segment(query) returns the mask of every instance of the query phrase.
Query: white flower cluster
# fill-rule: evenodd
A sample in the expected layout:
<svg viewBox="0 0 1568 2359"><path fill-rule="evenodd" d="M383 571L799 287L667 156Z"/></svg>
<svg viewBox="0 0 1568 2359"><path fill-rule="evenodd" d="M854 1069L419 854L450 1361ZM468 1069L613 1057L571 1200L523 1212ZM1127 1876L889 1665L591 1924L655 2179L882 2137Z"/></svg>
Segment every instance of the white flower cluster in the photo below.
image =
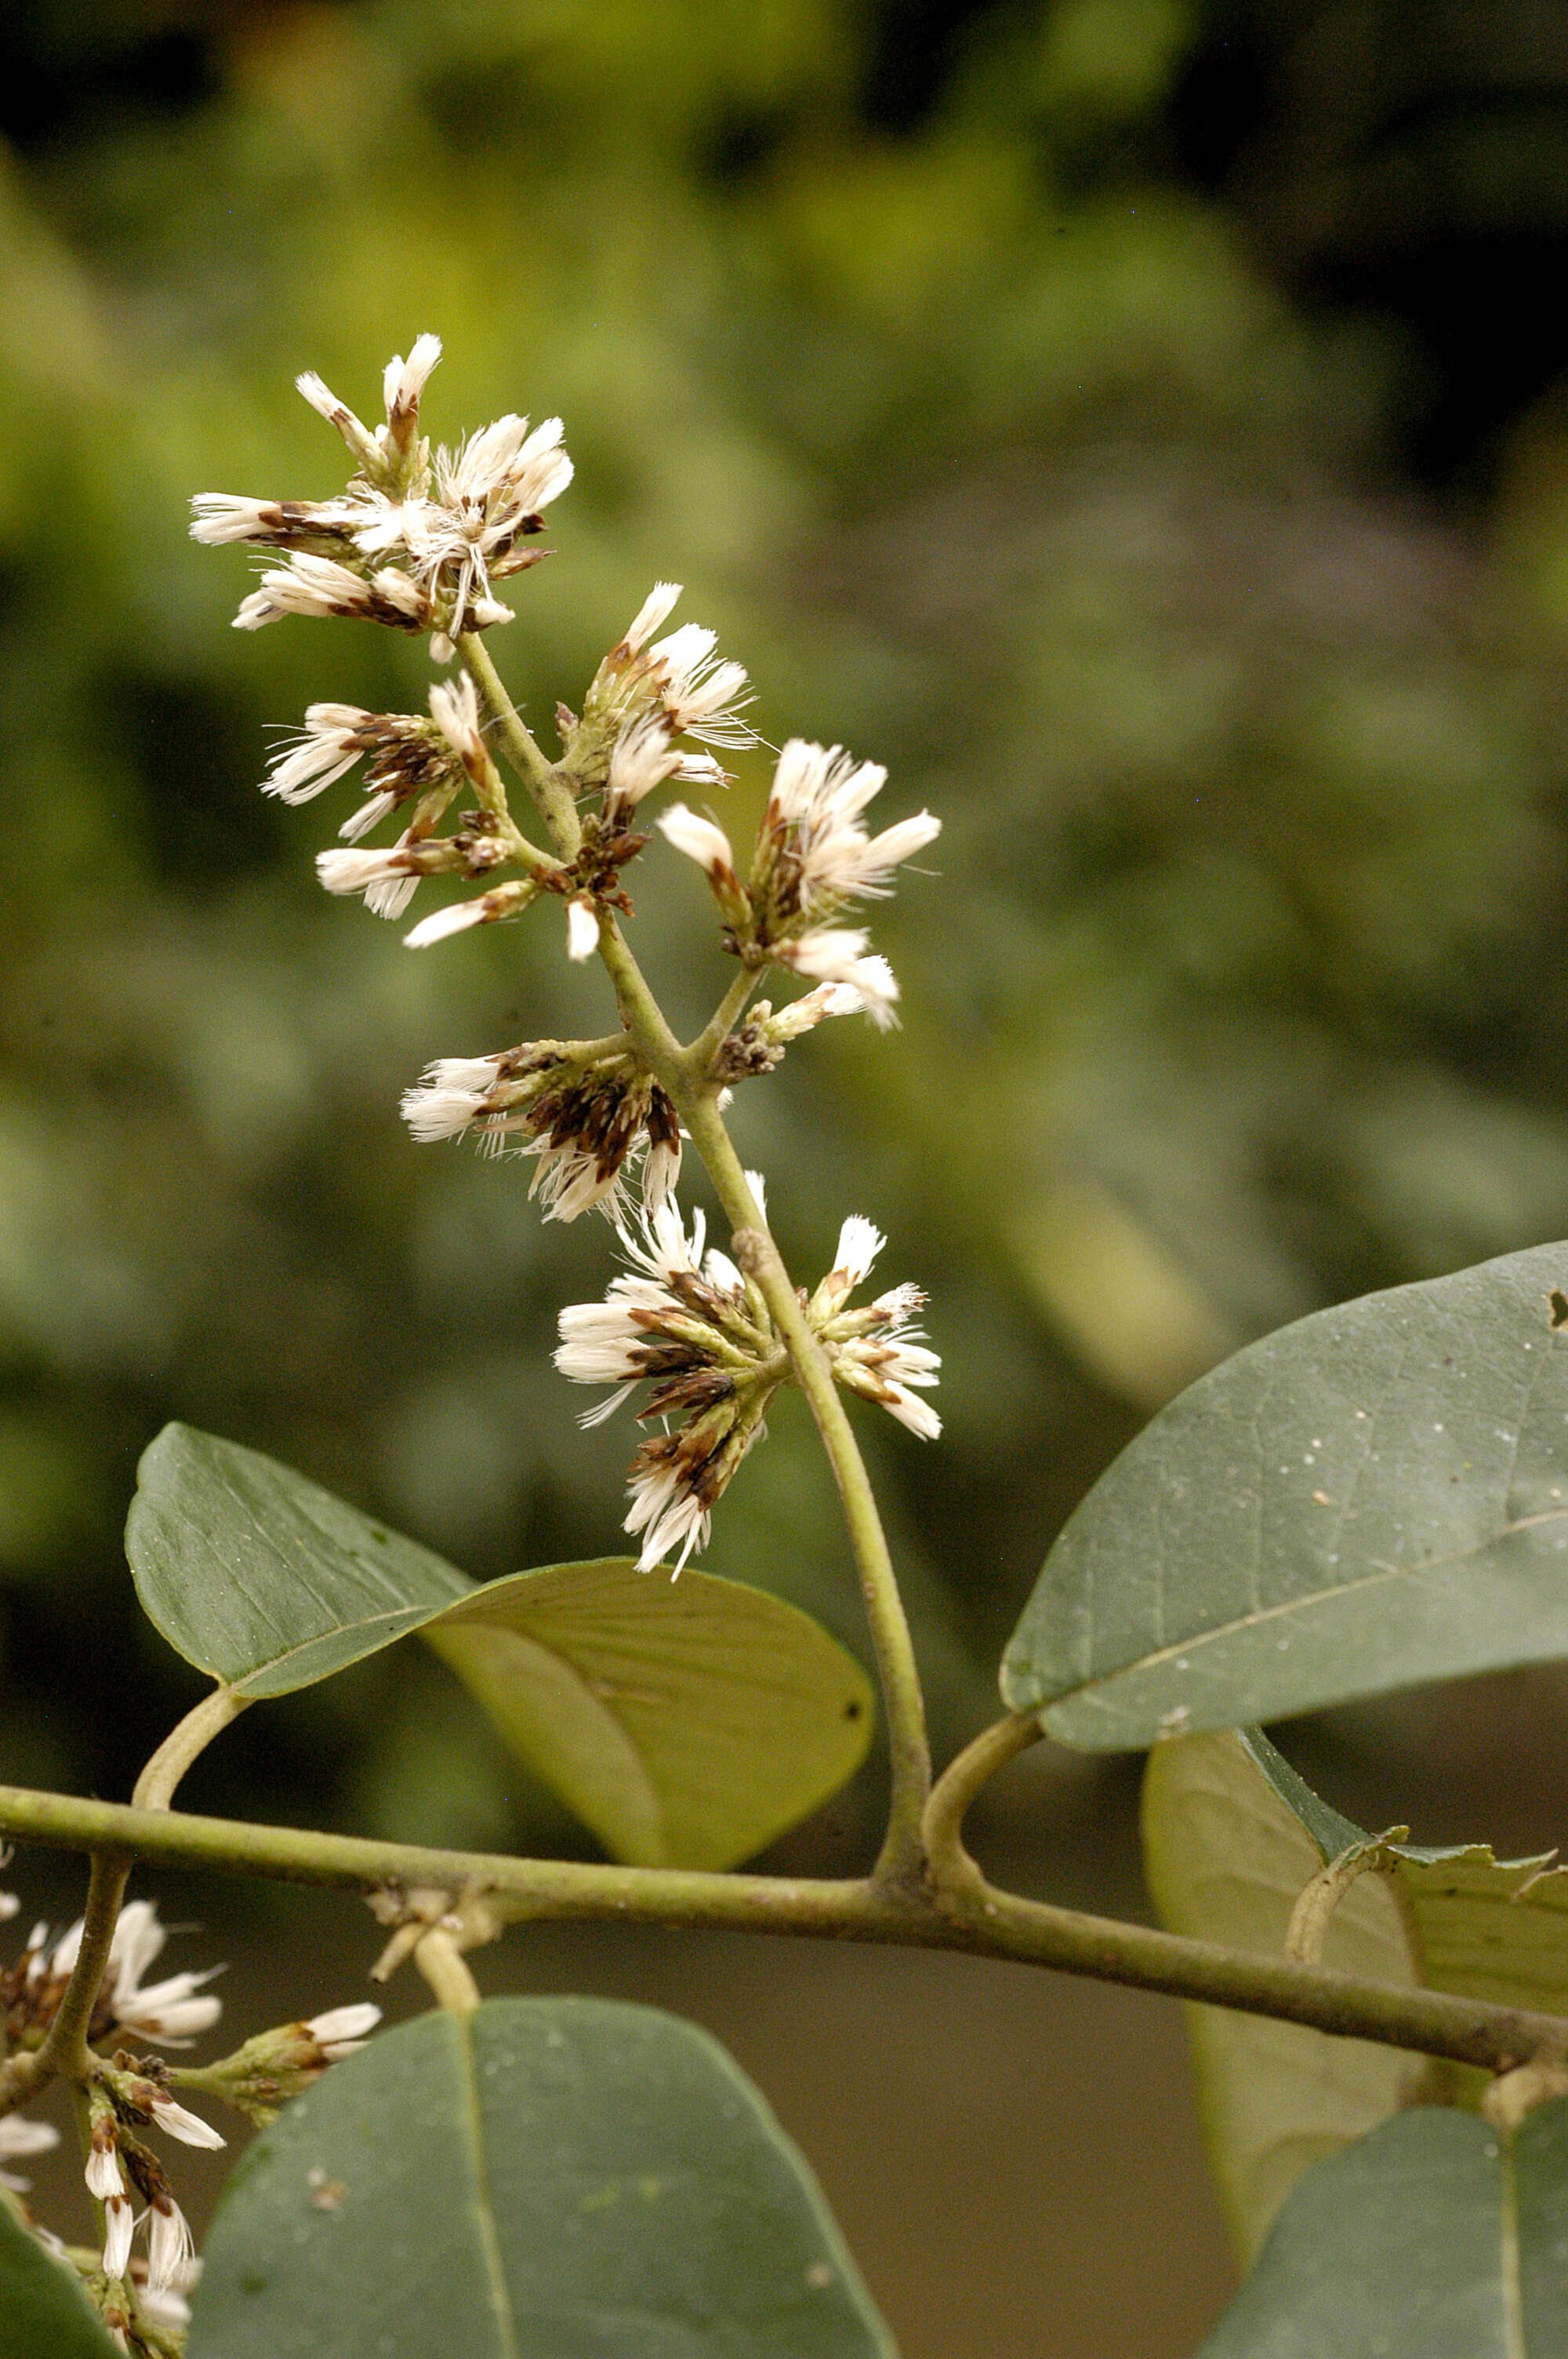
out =
<svg viewBox="0 0 1568 2359"><path fill-rule="evenodd" d="M529 1194L542 1196L548 1217L568 1223L592 1207L617 1218L625 1209L624 1182L628 1166L642 1158L643 1201L654 1210L665 1203L681 1169L681 1132L670 1098L627 1054L575 1053L570 1044L536 1043L485 1058L437 1060L403 1099L401 1111L416 1138L427 1142L469 1135L489 1151L501 1152L513 1144L538 1159Z"/></svg>
<svg viewBox="0 0 1568 2359"><path fill-rule="evenodd" d="M842 749L791 739L780 756L747 878L742 884L728 836L715 822L676 803L657 821L668 842L704 869L738 952L758 965L768 960L800 974L852 987L879 1026L892 1023L899 987L885 959L870 951L867 929L834 922L856 898L887 895L894 869L935 839L942 823L925 810L871 838L860 823L861 814L887 780L881 765L854 762Z"/></svg>
<svg viewBox="0 0 1568 2359"><path fill-rule="evenodd" d="M97 2050L101 2042L128 2036L168 2049L186 2048L221 2017L222 2001L203 1988L222 1968L186 1971L150 1984L145 1977L168 1939L153 1901L138 1899L121 1910L102 1984L88 2027L92 2074L85 2092L89 2133L84 2184L103 2212L103 2277L135 2293L137 2322L174 2334L190 2322L187 2296L199 2272L190 2230L161 2165L139 2134L151 2126L194 2148L222 2149L223 2136L172 2095L169 2068L159 2060L137 2061L120 2048L110 2063ZM79 1919L56 1940L38 1923L16 1963L0 1971L0 2024L8 2040L36 2045L53 2021L80 1955L85 1923ZM247 2050L278 2050L293 2077L286 2094L358 2046L381 2016L373 2004L335 2009L247 2044ZM44 2152L59 2142L54 2127L12 2114L0 2118L0 2162ZM186 2076L224 2093L224 2066ZM0 2169L0 2185L24 2191L27 2180ZM0 1919L17 1913L16 1897L0 1893ZM59 2241L40 2226L36 2233L53 2251L69 2259ZM133 2255L133 2239L145 2224L146 2255Z"/></svg>
<svg viewBox="0 0 1568 2359"><path fill-rule="evenodd" d="M519 545L543 529L543 511L570 483L574 468L561 446L562 422L555 418L531 430L527 419L509 414L472 436L455 451L431 451L417 430L420 396L442 350L438 337L420 335L406 360L395 355L383 376L386 420L373 432L311 372L297 379L299 393L341 433L359 466L343 494L323 502L268 500L226 494L198 495L191 535L205 543L249 542L288 551L287 567L267 571L239 609L235 627L255 628L287 614L362 617L431 636L437 660L449 661L458 635L512 618L512 610L493 599L492 582L537 562L538 553Z"/></svg>
<svg viewBox="0 0 1568 2359"><path fill-rule="evenodd" d="M583 1416L584 1425L601 1423L643 1381L654 1387L639 1419L664 1420L667 1430L641 1443L632 1464L627 1531L643 1538L638 1569L646 1571L675 1553L674 1574L708 1541L713 1507L762 1430L767 1404L791 1370L761 1291L724 1253L705 1246L705 1216L696 1210L688 1235L677 1208L669 1202L643 1218L636 1234L622 1224L617 1232L631 1271L611 1280L603 1302L569 1306L560 1313L557 1366L570 1381L611 1386L607 1398ZM925 1347L914 1320L925 1299L916 1288L903 1285L858 1311L846 1307L885 1241L867 1220L852 1215L841 1229L835 1266L812 1296L806 1313L840 1384L885 1408L922 1439L935 1439L941 1420L915 1393L936 1383L939 1357ZM764 1197L759 1174L746 1175L760 1207Z"/></svg>

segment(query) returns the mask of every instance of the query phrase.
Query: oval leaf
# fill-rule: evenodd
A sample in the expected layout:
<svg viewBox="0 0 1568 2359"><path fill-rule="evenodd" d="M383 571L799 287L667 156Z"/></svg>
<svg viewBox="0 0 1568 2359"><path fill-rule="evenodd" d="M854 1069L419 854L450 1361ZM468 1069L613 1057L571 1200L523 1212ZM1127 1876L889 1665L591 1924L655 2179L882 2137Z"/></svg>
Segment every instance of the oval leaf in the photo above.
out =
<svg viewBox="0 0 1568 2359"><path fill-rule="evenodd" d="M184 1658L249 1697L276 1696L313 1683L382 1648L476 1585L429 1550L378 1524L290 1469L259 1453L183 1425L170 1424L144 1452L126 1529L126 1549L140 1602L157 1629Z"/></svg>
<svg viewBox="0 0 1568 2359"><path fill-rule="evenodd" d="M1568 2100L1538 2107L1509 2139L1469 2114L1442 2108L1413 2108L1313 2169L1291 2197L1254 2272L1199 2354L1199 2359L1556 2359L1568 2346L1568 2279L1561 2257L1568 2204Z"/></svg>
<svg viewBox="0 0 1568 2359"><path fill-rule="evenodd" d="M1143 1789L1146 1871L1157 1910L1171 1930L1278 1956L1297 1894L1329 1861L1376 1847L1389 1867L1359 1875L1341 1897L1331 1921L1324 1959L1345 1971L1552 2013L1568 2013L1568 1873L1541 1858L1499 1862L1486 1844L1432 1847L1370 1836L1317 1798L1260 1731L1243 1731L1170 1741L1152 1753ZM1361 2135L1409 2102L1429 2067L1394 2051L1219 2009L1195 2007L1189 2013L1210 2155L1242 2253L1251 2254L1294 2181L1314 2159ZM1480 2093L1485 2078L1447 2069L1456 2090Z"/></svg>
<svg viewBox="0 0 1568 2359"><path fill-rule="evenodd" d="M724 1868L753 1854L837 1791L864 1758L872 1725L870 1685L854 1659L796 1608L762 1592L688 1570L676 1583L638 1571L626 1557L540 1569L480 1587L450 1565L265 1456L183 1426L168 1426L144 1454L126 1547L144 1609L182 1654L249 1698L275 1696L321 1680L420 1630L475 1694L509 1743L594 1832L613 1857L636 1864Z"/></svg>
<svg viewBox="0 0 1568 2359"><path fill-rule="evenodd" d="M73 2268L58 2261L12 2212L4 2196L0 2196L0 2359L117 2359L117 2348L93 2312Z"/></svg>
<svg viewBox="0 0 1568 2359"><path fill-rule="evenodd" d="M1193 2045L1206 2145L1238 2251L1249 2263L1294 2184L1314 2163L1369 2131L1411 2102L1426 2068L1424 2060L1382 2045L1334 2038L1297 2026L1216 2007L1191 2006L1185 2011ZM1296 1897L1325 1864L1307 1832L1258 1769L1235 1734L1178 1739L1154 1748L1145 1776L1142 1815L1146 1881L1161 1920L1173 1932L1279 1957ZM1345 1972L1397 1984L1418 1979L1405 1924L1386 1880L1370 1872L1356 1879L1334 1913L1324 1962Z"/></svg>
<svg viewBox="0 0 1568 2359"><path fill-rule="evenodd" d="M596 1833L613 1856L633 1864L724 1868L752 1855L845 1785L864 1758L872 1725L871 1688L858 1664L812 1620L782 1600L738 1583L687 1571L675 1582L638 1572L633 1559L621 1558L538 1570L489 1584L431 1620L423 1634L480 1700L512 1745Z"/></svg>
<svg viewBox="0 0 1568 2359"><path fill-rule="evenodd" d="M255 2143L228 2186L206 2246L189 2344L189 2359L266 2359L306 2351L315 2359L892 2359L892 2349L806 2165L752 2085L706 2033L650 2009L584 1998L492 2000L468 2016L432 2013L383 2035L306 2093Z"/></svg>
<svg viewBox="0 0 1568 2359"><path fill-rule="evenodd" d="M1141 1748L1170 1731L1199 1731L1275 1718L1422 1681L1568 1654L1568 1333L1555 1332L1552 1300L1568 1278L1568 1246L1552 1245L1314 1315L1248 1348L1173 1401L1115 1462L1059 1535L1004 1658L1001 1690L1013 1710L1039 1708L1052 1735L1087 1749Z"/></svg>

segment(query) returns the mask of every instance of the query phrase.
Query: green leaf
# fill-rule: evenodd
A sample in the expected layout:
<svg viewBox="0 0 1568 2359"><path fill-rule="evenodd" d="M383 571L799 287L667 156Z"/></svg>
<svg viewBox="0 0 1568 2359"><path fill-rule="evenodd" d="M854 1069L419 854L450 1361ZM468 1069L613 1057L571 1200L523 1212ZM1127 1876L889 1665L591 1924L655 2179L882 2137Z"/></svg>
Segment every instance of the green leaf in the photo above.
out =
<svg viewBox="0 0 1568 2359"><path fill-rule="evenodd" d="M1568 1654L1568 1332L1554 1331L1552 1297L1568 1280L1568 1245L1548 1245L1312 1316L1246 1349L1164 1408L1110 1467L1059 1535L1004 1657L1001 1691L1013 1710L1042 1708L1044 1727L1060 1741L1095 1750L1144 1747L1170 1731L1194 1732L1276 1718L1405 1685Z"/></svg>
<svg viewBox="0 0 1568 2359"><path fill-rule="evenodd" d="M188 2359L431 2359L449 2353L465 2359L892 2359L892 2349L805 2163L739 2069L705 2033L654 2010L586 1998L523 1998L488 2002L472 2014L430 2013L380 2037L304 2094L256 2142L229 2184L206 2245Z"/></svg>
<svg viewBox="0 0 1568 2359"><path fill-rule="evenodd" d="M1256 2268L1200 2353L1199 2359L1558 2359L1568 2347L1568 2275L1562 2259L1568 2231L1568 2102L1557 2100L1536 2108L1509 2138L1473 2116L1445 2108L1419 2107L1400 2115L1312 2170L1291 2197Z"/></svg>
<svg viewBox="0 0 1568 2359"><path fill-rule="evenodd" d="M0 2359L114 2359L117 2349L92 2310L73 2268L56 2260L14 2214L5 2198L0 2195Z"/></svg>
<svg viewBox="0 0 1568 2359"><path fill-rule="evenodd" d="M863 1759L872 1728L871 1690L858 1664L803 1613L772 1595L689 1570L675 1583L620 1558L539 1569L480 1587L446 1562L263 1455L181 1426L169 1426L144 1454L126 1547L144 1609L183 1655L248 1697L276 1696L320 1680L418 1630L445 1657L514 1746L589 1825L614 1857L639 1864L723 1868L751 1855L840 1788Z"/></svg>
<svg viewBox="0 0 1568 2359"><path fill-rule="evenodd" d="M1143 1820L1146 1873L1157 1910L1171 1930L1277 1957L1297 1894L1330 1861L1372 1845L1374 1839L1317 1798L1260 1731L1244 1731L1173 1740L1153 1750L1145 1777ZM1324 1960L1345 1972L1558 2013L1568 2011L1568 1873L1539 1859L1498 1863L1485 1844L1426 1847L1393 1840L1378 1845L1390 1869L1361 1874L1342 1896L1330 1922ZM1220 2008L1188 2009L1209 2154L1239 2249L1249 2257L1297 2179L1315 2160L1370 2129L1410 2101L1432 2068L1379 2045L1350 2041ZM1483 2086L1481 2077L1454 2073L1454 2092Z"/></svg>
<svg viewBox="0 0 1568 2359"><path fill-rule="evenodd" d="M143 1609L166 1638L189 1660L250 1698L281 1695L319 1681L388 1645L476 1586L438 1557L362 1515L306 1478L255 1451L177 1423L166 1427L144 1452L126 1529L127 1554Z"/></svg>
<svg viewBox="0 0 1568 2359"><path fill-rule="evenodd" d="M638 1572L630 1558L556 1567L491 1583L426 1626L425 1636L482 1702L507 1738L618 1858L636 1864L724 1868L752 1855L848 1782L864 1756L873 1723L871 1690L860 1666L807 1616L771 1594L688 1570L676 1582Z"/></svg>

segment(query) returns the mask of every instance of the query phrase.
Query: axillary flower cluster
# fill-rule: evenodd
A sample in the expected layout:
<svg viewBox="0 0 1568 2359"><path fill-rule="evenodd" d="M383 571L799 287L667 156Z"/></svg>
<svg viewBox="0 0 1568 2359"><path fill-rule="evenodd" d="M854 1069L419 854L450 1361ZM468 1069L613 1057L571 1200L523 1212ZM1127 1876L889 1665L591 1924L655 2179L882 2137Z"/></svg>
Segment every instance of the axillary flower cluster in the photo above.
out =
<svg viewBox="0 0 1568 2359"><path fill-rule="evenodd" d="M160 2158L146 2139L150 2129L196 2148L221 2149L227 2142L210 2123L178 2101L177 2085L216 2096L260 2123L362 2041L381 2017L373 2004L351 2005L259 2035L228 2059L205 2067L172 2067L163 2055L137 2054L126 2042L185 2050L220 2018L222 2000L203 1987L222 1969L183 1971L152 1983L145 1978L168 1940L152 1900L137 1900L118 1916L104 1976L86 2027L90 2071L82 2098L87 2120L85 2186L100 2210L102 2246L70 2247L33 2218L25 2201L28 2180L0 2167L1 2195L83 2285L119 2348L157 2358L178 2350L190 2314L187 2298L200 2272L189 2228ZM68 1990L85 1930L80 1919L57 1937L39 1922L11 1965L0 1967L0 2059L26 2056L43 2046ZM59 2143L55 2126L15 2110L0 2117L0 2166L37 2156ZM19 1913L16 1896L0 1892L0 1920Z"/></svg>
<svg viewBox="0 0 1568 2359"><path fill-rule="evenodd" d="M667 631L680 585L660 582L597 668L577 711L557 705L561 754L549 762L517 715L488 658L481 634L514 617L494 585L538 563L545 510L572 481L560 421L503 417L452 451L432 450L420 429L420 399L442 348L427 333L384 372L384 421L371 430L311 373L297 387L344 439L356 467L343 492L318 501L207 494L195 499L194 538L283 552L234 617L247 630L289 614L367 620L427 636L434 661L463 668L430 687L427 713L376 714L348 704L316 703L274 761L264 789L290 802L306 802L362 766L361 799L317 864L323 886L397 919L427 879L449 876L471 889L419 918L403 939L416 950L552 897L564 904L568 958L601 957L615 988L621 1027L598 1041L535 1039L481 1055L437 1059L401 1107L416 1140L470 1137L485 1151L527 1155L546 1217L567 1221L597 1208L613 1222L628 1267L600 1302L563 1310L557 1365L571 1380L612 1387L584 1422L596 1422L643 1382L651 1387L639 1417L657 1428L633 1457L627 1530L640 1538L644 1570L673 1555L676 1571L708 1538L712 1507L760 1432L772 1395L799 1372L758 1278L705 1243L703 1214L684 1220L675 1198L687 1130L826 1017L865 1013L880 1027L893 1022L899 984L855 915L940 828L924 810L871 835L862 821L887 774L833 745L785 743L751 854L742 861L719 822L676 799L657 815L657 832L704 872L738 977L705 1033L682 1049L650 997L621 929L633 909L622 875L651 842L643 805L670 785L719 791L730 782L712 750L758 746L746 669L717 653L714 632L692 623ZM833 1269L799 1305L837 1383L883 1407L923 1439L941 1430L921 1391L935 1383L938 1362L917 1326L924 1297L907 1285L851 1309L883 1240L858 1215L844 1223ZM522 777L544 841L516 822L496 753ZM779 1008L752 996L770 969L813 986ZM749 1228L765 1220L761 1181L750 1174ZM363 842L386 821L398 831L381 849Z"/></svg>

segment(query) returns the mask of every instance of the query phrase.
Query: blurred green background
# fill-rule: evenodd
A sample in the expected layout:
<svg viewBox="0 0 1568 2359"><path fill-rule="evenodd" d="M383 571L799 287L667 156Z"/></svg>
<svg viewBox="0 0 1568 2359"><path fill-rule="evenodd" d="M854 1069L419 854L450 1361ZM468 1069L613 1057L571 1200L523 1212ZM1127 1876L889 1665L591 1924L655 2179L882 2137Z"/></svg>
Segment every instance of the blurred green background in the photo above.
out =
<svg viewBox="0 0 1568 2359"><path fill-rule="evenodd" d="M199 1684L138 1623L118 1541L138 1451L169 1416L266 1448L486 1576L616 1544L628 1428L584 1436L547 1357L557 1305L598 1294L611 1265L601 1223L541 1229L520 1167L408 1143L395 1099L428 1060L602 1022L549 917L421 953L312 882L345 793L293 812L258 795L270 738L318 698L417 710L427 675L418 650L366 626L228 629L250 569L184 537L192 491L323 496L343 480L339 444L291 388L305 366L373 416L382 362L427 327L447 341L425 418L447 440L509 408L563 416L579 473L492 651L536 726L582 685L659 575L752 671L762 734L836 739L890 766L887 818L930 804L946 833L874 924L905 988L903 1033L829 1026L735 1110L789 1255L814 1277L851 1208L891 1233L881 1277L926 1286L947 1432L935 1450L866 1415L946 1751L994 1712L994 1659L1060 1519L1150 1409L1230 1348L1322 1303L1568 1233L1568 841L1560 725L1568 622L1568 7L1525 0L32 0L0 28L0 692L7 818L0 841L0 1778L115 1795ZM438 1665L409 1648L241 1723L191 1780L201 1806L462 1843L577 1847L577 1832L491 1745ZM1502 1706L1545 1727L1560 1691L1540 1676L1320 1723L1297 1746L1371 1822L1540 1844L1555 1797ZM722 1506L707 1564L795 1596L860 1647L846 1554L796 1402ZM989 1808L997 1856L1051 1888L1135 1908L1130 1764L1022 1768ZM706 899L682 863L635 871L640 950L692 1022L724 980ZM967 2344L991 2354L1184 2349L1220 2282L1209 2228L1177 2310ZM778 1853L825 1871L862 1860L878 1808L873 1777ZM1436 1743L1453 1778L1380 1799ZM965 2346L896 2315L911 2357ZM734 810L755 809L766 769L742 757Z"/></svg>

